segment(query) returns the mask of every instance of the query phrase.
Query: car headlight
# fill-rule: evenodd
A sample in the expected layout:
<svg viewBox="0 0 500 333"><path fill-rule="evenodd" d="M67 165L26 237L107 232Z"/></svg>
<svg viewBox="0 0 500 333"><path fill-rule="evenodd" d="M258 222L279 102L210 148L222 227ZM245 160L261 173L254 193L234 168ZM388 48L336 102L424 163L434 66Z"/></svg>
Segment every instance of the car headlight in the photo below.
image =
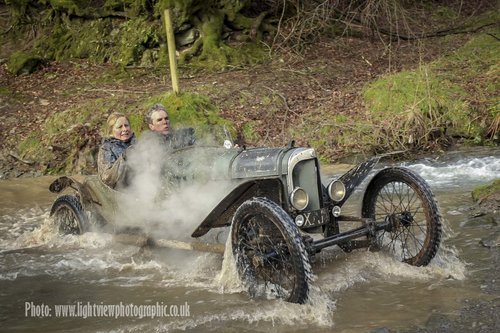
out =
<svg viewBox="0 0 500 333"><path fill-rule="evenodd" d="M303 188L297 187L297 188L293 190L290 196L290 200L294 208L300 211L306 208L309 202L309 197L307 193Z"/></svg>
<svg viewBox="0 0 500 333"><path fill-rule="evenodd" d="M341 180L336 180L331 182L328 186L328 192L329 196L333 201L338 202L344 199L346 193L346 189L344 184Z"/></svg>

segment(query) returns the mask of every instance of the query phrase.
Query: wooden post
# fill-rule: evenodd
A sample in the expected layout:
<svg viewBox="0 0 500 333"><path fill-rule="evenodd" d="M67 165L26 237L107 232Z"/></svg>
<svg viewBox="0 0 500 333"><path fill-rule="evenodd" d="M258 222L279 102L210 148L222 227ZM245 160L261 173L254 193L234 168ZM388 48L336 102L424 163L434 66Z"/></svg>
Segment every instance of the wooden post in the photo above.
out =
<svg viewBox="0 0 500 333"><path fill-rule="evenodd" d="M175 40L173 30L171 18L169 9L164 10L167 44L168 50L172 84L172 86L174 93L179 94L179 84L177 72L176 53Z"/></svg>

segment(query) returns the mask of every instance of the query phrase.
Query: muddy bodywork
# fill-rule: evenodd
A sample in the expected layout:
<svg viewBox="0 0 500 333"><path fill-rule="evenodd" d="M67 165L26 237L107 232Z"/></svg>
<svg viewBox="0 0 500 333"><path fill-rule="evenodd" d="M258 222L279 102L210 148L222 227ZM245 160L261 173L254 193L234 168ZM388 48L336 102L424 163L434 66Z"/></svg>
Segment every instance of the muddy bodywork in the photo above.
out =
<svg viewBox="0 0 500 333"><path fill-rule="evenodd" d="M75 190L84 210L89 215L89 219L94 225L112 227L109 222L113 222L117 211L119 209L118 204L120 201L119 197L124 195L126 195L118 191L112 189L103 183L97 175L90 175L92 176L87 176L81 181L77 180L74 178L64 176L57 179L50 185L49 190L54 193L59 193L68 188Z"/></svg>

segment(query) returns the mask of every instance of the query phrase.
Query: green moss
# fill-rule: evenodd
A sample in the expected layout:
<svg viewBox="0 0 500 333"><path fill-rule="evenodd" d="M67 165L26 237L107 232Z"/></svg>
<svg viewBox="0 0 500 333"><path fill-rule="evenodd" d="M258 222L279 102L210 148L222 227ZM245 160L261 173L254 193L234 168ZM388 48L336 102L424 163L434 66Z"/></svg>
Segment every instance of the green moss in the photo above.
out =
<svg viewBox="0 0 500 333"><path fill-rule="evenodd" d="M144 117L141 113L136 112L134 113L129 113L128 117L129 119L130 125L133 131L137 134L138 134L142 132L147 129L146 123Z"/></svg>
<svg viewBox="0 0 500 333"><path fill-rule="evenodd" d="M436 20L451 20L449 21L455 20L459 18L460 14L455 11L450 7L437 5L437 6L433 4L431 8L429 8L429 12L432 13L432 17Z"/></svg>
<svg viewBox="0 0 500 333"><path fill-rule="evenodd" d="M49 59L62 60L74 58L86 58L95 63L102 63L111 60L117 60L118 54L116 47L118 40L117 32L113 32L113 25L111 20L102 19L90 21L75 19L73 20L57 24L52 28L53 32L49 35L50 37L39 40L36 45L36 49L39 54Z"/></svg>
<svg viewBox="0 0 500 333"><path fill-rule="evenodd" d="M106 1L103 7L106 10L113 11L125 11L128 17L132 18L137 17L142 14L148 13L148 10L151 2L147 0L123 0L125 1L117 0L106 0Z"/></svg>
<svg viewBox="0 0 500 333"><path fill-rule="evenodd" d="M165 43L161 43L159 49L157 53L158 57L157 59L156 66L158 68L167 68L168 65L169 67L169 62L167 45Z"/></svg>
<svg viewBox="0 0 500 333"><path fill-rule="evenodd" d="M304 145L309 145L316 148L322 158L322 162L333 162L342 154L364 151L370 151L380 144L379 129L361 115L350 115L336 114L322 110L315 111L304 115L302 120L302 126L289 129L289 135Z"/></svg>
<svg viewBox="0 0 500 333"><path fill-rule="evenodd" d="M243 135L245 142L257 142L259 138L259 134L255 129L260 127L257 122L253 121L249 121L244 124L242 129Z"/></svg>
<svg viewBox="0 0 500 333"><path fill-rule="evenodd" d="M212 70L217 70L260 63L270 57L268 50L266 50L263 44L258 42L252 43L248 41L232 45L229 45L221 39L224 19L227 12L220 10L212 10L204 15L203 15L201 24L199 27L201 31L201 40L197 41L191 50L182 54L180 60L180 64L185 64L188 60L191 67ZM198 57L191 60L198 52L198 47L202 49Z"/></svg>
<svg viewBox="0 0 500 333"><path fill-rule="evenodd" d="M15 75L24 74L28 74L34 72L42 62L42 58L20 51L16 51L11 55L7 64L7 70L11 73Z"/></svg>
<svg viewBox="0 0 500 333"><path fill-rule="evenodd" d="M239 65L252 65L261 63L271 59L271 56L268 49L261 43L244 43L237 46L233 47L234 52L230 60L232 64Z"/></svg>
<svg viewBox="0 0 500 333"><path fill-rule="evenodd" d="M498 91L500 91L500 63L500 44L490 35L486 34L482 34L472 39L459 50L452 55L444 58L434 64L434 69L444 68L441 75L447 78L453 83L461 86L472 94L475 102L483 106L483 109L477 110L480 113L473 115L486 123L491 121L498 112L499 105L498 100ZM492 30L492 34L500 34L500 27Z"/></svg>
<svg viewBox="0 0 500 333"><path fill-rule="evenodd" d="M120 31L121 38L120 41L120 54L119 63L122 65L128 65L141 62L144 51L150 47L150 46L158 44L159 40L158 31L163 27L154 25L147 21L143 18L139 17L128 21L121 26Z"/></svg>
<svg viewBox="0 0 500 333"><path fill-rule="evenodd" d="M472 191L472 197L474 201L477 201L487 197L495 193L500 193L500 179L497 179L492 183L485 185L480 186L476 188Z"/></svg>
<svg viewBox="0 0 500 333"><path fill-rule="evenodd" d="M105 99L99 99L87 102L61 112L55 113L49 118L47 120L45 124L45 131L48 135L49 139L58 137L61 134L70 132L75 126L81 125L85 125L91 128L100 128L104 131L104 124L108 113L112 110L121 110L121 107L117 98L109 98Z"/></svg>
<svg viewBox="0 0 500 333"><path fill-rule="evenodd" d="M190 59L189 56L181 58L179 64L184 68L196 71L204 70L213 71L236 68L263 63L271 59L271 56L268 49L267 50L263 44L255 43L243 43L231 46L227 45L222 41L219 47L206 47L203 45L203 51L201 56Z"/></svg>
<svg viewBox="0 0 500 333"><path fill-rule="evenodd" d="M110 62L124 66L140 63L145 50L150 49L151 64L155 62L159 56L155 48L159 43L162 30L158 22L149 22L143 16L122 22L107 18L92 20L75 19L62 21L49 28L52 32L46 34L50 37L39 40L36 45L36 51L40 56L50 59L62 60L76 58L85 58L94 63L101 63Z"/></svg>
<svg viewBox="0 0 500 333"><path fill-rule="evenodd" d="M219 111L210 101L208 97L201 95L190 93L177 94L172 93L151 98L145 107L144 116L147 109L156 103L162 103L168 110L173 127L180 126L217 125L229 125L229 122L219 115Z"/></svg>
<svg viewBox="0 0 500 333"><path fill-rule="evenodd" d="M395 119L402 131L413 131L418 135L423 136L433 128L439 128L447 124L451 124L456 132L464 136L478 135L478 128L469 126L476 116L470 113L469 105L464 100L467 95L464 89L437 75L427 66L422 66L416 71L406 71L384 77L369 85L363 94L368 107L372 114L373 121L378 122L387 119Z"/></svg>
<svg viewBox="0 0 500 333"><path fill-rule="evenodd" d="M104 63L109 62L123 66L135 65L148 66L166 66L168 61L165 43L164 9L171 8L174 30L185 29L187 24L201 27L202 37L198 39L198 45L203 44L203 49L195 48L192 54L187 54L179 59L181 63L197 57L202 57L194 65L204 69L216 70L257 63L270 56L262 43L238 43L231 46L221 40L223 26L229 17L236 19L236 11L247 5L249 1L236 1L222 2L215 7L212 2L197 0L164 0L151 2L146 0L128 0L124 1L106 0L98 3L90 0L48 0L39 2L13 1L16 5L10 6L12 11L16 11L20 17L30 22L40 38L34 40L33 54L47 60L63 60L77 58L88 59L93 63ZM24 39L33 31L25 29L25 35L15 40ZM255 19L248 19L247 26Z"/></svg>
<svg viewBox="0 0 500 333"><path fill-rule="evenodd" d="M64 11L71 15L74 14L81 16L84 15L88 15L90 10L90 1L82 0L49 0L50 6L56 10Z"/></svg>
<svg viewBox="0 0 500 333"><path fill-rule="evenodd" d="M164 10L169 8L171 11L171 17L173 24L174 30L179 27L185 23L189 20L189 14L195 12L200 9L200 5L203 4L204 0L159 0L154 7L154 12L156 17L161 17L163 20Z"/></svg>
<svg viewBox="0 0 500 333"><path fill-rule="evenodd" d="M31 158L36 157L41 152L42 144L40 140L41 136L41 133L36 131L37 132L32 132L28 137L19 143L18 150L19 154L24 158L28 157Z"/></svg>
<svg viewBox="0 0 500 333"><path fill-rule="evenodd" d="M122 12L126 13L128 17L135 17L147 11L148 5L148 0L123 0L125 1L109 0L101 1L97 2L92 0L49 0L44 2L48 2L53 10L69 15L84 17L105 17L114 11L117 12Z"/></svg>

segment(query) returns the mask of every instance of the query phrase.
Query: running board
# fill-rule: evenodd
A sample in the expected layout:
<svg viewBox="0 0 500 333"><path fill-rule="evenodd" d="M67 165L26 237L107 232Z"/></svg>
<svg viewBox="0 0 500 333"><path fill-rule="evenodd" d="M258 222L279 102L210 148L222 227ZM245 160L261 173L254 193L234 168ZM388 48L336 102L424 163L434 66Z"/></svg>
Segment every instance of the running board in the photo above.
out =
<svg viewBox="0 0 500 333"><path fill-rule="evenodd" d="M116 234L113 236L113 240L120 243L135 246L142 247L146 246L156 248L167 248L172 249L194 251L218 253L223 254L225 250L225 245L217 243L209 243L196 241L192 242L185 242L176 240L158 239L153 239L144 235L132 234L122 234Z"/></svg>

